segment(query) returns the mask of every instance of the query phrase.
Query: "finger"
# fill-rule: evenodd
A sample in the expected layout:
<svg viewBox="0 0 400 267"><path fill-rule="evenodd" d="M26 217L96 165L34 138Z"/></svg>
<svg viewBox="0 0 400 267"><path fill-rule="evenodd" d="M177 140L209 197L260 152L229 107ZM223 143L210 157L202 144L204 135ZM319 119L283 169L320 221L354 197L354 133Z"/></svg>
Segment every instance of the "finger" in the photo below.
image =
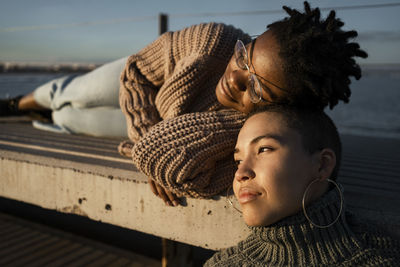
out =
<svg viewBox="0 0 400 267"><path fill-rule="evenodd" d="M150 188L154 195L158 196L158 191L157 191L155 182L150 178L148 178L148 182L150 186Z"/></svg>
<svg viewBox="0 0 400 267"><path fill-rule="evenodd" d="M125 156L130 158L131 156L132 158L131 150L132 152L132 149L127 147L123 147L122 150L123 155L125 155Z"/></svg>
<svg viewBox="0 0 400 267"><path fill-rule="evenodd" d="M126 157L132 158L132 156L131 152L134 145L131 141L127 140L126 140L122 142L118 145L118 152L122 155Z"/></svg>
<svg viewBox="0 0 400 267"><path fill-rule="evenodd" d="M169 201L171 202L173 206L178 206L179 204L178 198L175 194L170 191L164 189L165 192L168 197Z"/></svg>
<svg viewBox="0 0 400 267"><path fill-rule="evenodd" d="M168 197L163 187L159 186L161 185L156 184L157 192L158 192L158 196L164 201L166 205L171 206L172 206L172 203L170 202Z"/></svg>

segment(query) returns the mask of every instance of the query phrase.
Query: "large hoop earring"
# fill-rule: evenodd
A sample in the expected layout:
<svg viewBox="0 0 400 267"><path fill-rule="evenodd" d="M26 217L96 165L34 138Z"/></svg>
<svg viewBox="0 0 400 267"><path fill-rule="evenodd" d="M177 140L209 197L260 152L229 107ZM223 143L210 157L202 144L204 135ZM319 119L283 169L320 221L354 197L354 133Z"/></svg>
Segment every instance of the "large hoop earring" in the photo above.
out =
<svg viewBox="0 0 400 267"><path fill-rule="evenodd" d="M226 194L226 199L227 201L230 205L231 206L238 212L241 214L242 214L242 211L236 207L231 199L231 196L234 195L233 192L233 186L231 186L227 189ZM230 195L230 191L232 188L232 192Z"/></svg>
<svg viewBox="0 0 400 267"><path fill-rule="evenodd" d="M342 213L343 207L343 198L342 191L339 185L334 181L330 179L326 179L326 181L327 181L334 184L336 188L339 192L341 204L340 202L340 208L338 216L336 217L334 221L326 225L319 225L313 222L309 217L306 211L305 206L305 199L310 187L316 182L322 181L320 180L322 179L317 179L313 181L307 186L307 187L303 195L302 204L303 211L305 216L310 223L314 226L320 228L327 228L331 226L337 222L340 217Z"/></svg>

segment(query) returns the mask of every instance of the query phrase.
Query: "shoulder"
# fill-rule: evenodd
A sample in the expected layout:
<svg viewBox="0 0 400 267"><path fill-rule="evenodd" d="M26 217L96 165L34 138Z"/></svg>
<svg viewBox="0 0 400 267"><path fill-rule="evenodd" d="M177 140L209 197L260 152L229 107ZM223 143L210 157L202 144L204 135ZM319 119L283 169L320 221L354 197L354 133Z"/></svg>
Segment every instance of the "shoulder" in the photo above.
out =
<svg viewBox="0 0 400 267"><path fill-rule="evenodd" d="M367 244L371 245L381 246L385 246L386 244L390 244L394 246L400 246L400 241L399 237L389 231L381 225L379 225L375 222L356 213L352 212L346 212L346 218L349 225L353 232L362 240Z"/></svg>
<svg viewBox="0 0 400 267"><path fill-rule="evenodd" d="M400 263L400 240L397 238L388 234L383 228L375 227L368 226L368 229L364 233L360 233L365 245L365 251L373 258L379 259L383 262L389 262L396 263L394 262Z"/></svg>
<svg viewBox="0 0 400 267"><path fill-rule="evenodd" d="M231 25L227 25L222 23L213 23L205 23L193 25L174 32L170 32L165 34L170 41L175 55L179 56L184 56L196 54L215 56L225 58L230 58L232 51L237 39L241 39L244 41L249 41L250 39L249 35L243 32L242 30Z"/></svg>
<svg viewBox="0 0 400 267"><path fill-rule="evenodd" d="M377 264L382 265L400 262L400 239L387 231L386 229L369 220L349 212L347 218L349 225L358 238L361 242L362 246L360 249L360 253L357 253L354 258L362 259L360 258L368 259L369 262L374 262Z"/></svg>
<svg viewBox="0 0 400 267"><path fill-rule="evenodd" d="M232 25L230 25L222 23L211 22L209 23L203 23L197 24L182 28L181 30L175 32L178 33L188 31L202 32L207 33L211 33L230 32L234 32L237 34L245 34L241 29L237 28Z"/></svg>

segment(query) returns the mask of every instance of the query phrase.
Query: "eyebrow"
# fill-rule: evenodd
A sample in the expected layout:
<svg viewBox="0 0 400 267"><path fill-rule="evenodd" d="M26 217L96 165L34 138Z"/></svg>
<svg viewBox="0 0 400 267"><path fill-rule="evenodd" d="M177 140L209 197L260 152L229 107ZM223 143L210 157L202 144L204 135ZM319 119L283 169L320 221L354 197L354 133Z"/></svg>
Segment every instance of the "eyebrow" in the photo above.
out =
<svg viewBox="0 0 400 267"><path fill-rule="evenodd" d="M275 134L267 134L263 135L256 137L250 141L250 145L253 145L259 142L260 140L265 139L273 139L279 143L282 144L284 143L284 140L282 136ZM236 147L235 146L234 153L234 154L238 153L240 150Z"/></svg>

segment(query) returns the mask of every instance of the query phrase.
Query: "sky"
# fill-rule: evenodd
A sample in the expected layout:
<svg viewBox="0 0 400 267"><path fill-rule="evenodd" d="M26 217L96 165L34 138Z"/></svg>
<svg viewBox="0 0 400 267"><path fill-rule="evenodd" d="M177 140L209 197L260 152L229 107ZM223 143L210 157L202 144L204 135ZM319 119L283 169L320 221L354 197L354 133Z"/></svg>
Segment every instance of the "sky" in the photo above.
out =
<svg viewBox="0 0 400 267"><path fill-rule="evenodd" d="M162 0L149 0L143 1L129 0L0 0L0 62L57 63L93 63L100 64L135 53L158 37L158 14L163 13L168 14L168 30L173 31L198 23L214 21L233 25L252 35L262 34L269 23L286 17L286 13L281 9L283 4L303 11L303 1L247 0L188 0L184 1ZM309 1L312 7L320 7L324 18L329 13L323 8L337 8L337 15L345 23L344 30L358 30L359 35L356 41L369 53L369 58L357 60L362 64L377 63L400 63L400 0L320 0L318 1ZM399 3L395 6L364 8L369 5L384 4ZM361 7L341 9L337 7L350 7L348 6L365 6ZM266 12L254 13L257 11L270 11Z"/></svg>

